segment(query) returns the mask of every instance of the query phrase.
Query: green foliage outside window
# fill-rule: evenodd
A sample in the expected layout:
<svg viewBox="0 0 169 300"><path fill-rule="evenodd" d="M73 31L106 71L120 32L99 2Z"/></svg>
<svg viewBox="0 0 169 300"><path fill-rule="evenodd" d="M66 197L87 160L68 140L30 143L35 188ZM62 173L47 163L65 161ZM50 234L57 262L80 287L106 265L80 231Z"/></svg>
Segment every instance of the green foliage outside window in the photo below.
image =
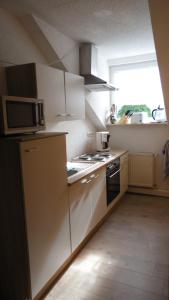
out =
<svg viewBox="0 0 169 300"><path fill-rule="evenodd" d="M151 111L149 107L147 105L143 104L144 105L126 105L122 106L120 110L118 112L118 117L122 117L127 111L127 110L131 110L133 112L147 112L149 117L151 117Z"/></svg>

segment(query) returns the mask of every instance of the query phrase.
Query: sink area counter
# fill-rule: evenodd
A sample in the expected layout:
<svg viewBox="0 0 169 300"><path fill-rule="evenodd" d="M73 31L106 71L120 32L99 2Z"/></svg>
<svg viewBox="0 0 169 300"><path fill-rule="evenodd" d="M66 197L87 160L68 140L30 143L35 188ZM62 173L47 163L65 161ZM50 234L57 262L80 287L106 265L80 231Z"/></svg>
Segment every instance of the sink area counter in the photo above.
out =
<svg viewBox="0 0 169 300"><path fill-rule="evenodd" d="M125 153L129 151L125 150L113 150L113 149L109 152L112 153L112 157L110 158L108 158L104 161L91 161L77 160L72 162L68 162L67 164L68 180L68 184L72 184L89 174L104 166L108 164Z"/></svg>
<svg viewBox="0 0 169 300"><path fill-rule="evenodd" d="M67 169L68 179L68 183L71 184L77 181L87 175L94 171L102 166L103 165L99 162L92 161L92 162L77 161L75 162L67 162Z"/></svg>

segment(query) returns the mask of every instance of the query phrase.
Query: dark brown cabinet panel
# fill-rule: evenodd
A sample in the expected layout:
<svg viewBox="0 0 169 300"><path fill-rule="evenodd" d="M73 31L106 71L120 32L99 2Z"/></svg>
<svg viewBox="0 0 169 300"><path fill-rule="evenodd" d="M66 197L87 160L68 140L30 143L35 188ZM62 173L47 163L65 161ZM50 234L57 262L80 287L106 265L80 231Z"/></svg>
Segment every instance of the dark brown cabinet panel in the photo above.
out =
<svg viewBox="0 0 169 300"><path fill-rule="evenodd" d="M31 299L31 294L29 272L29 264L27 243L26 236L26 230L24 206L22 192L22 188L21 173L19 161L19 150L16 144L5 139L0 139L0 239L1 243L0 250L0 299L9 300L22 300Z"/></svg>

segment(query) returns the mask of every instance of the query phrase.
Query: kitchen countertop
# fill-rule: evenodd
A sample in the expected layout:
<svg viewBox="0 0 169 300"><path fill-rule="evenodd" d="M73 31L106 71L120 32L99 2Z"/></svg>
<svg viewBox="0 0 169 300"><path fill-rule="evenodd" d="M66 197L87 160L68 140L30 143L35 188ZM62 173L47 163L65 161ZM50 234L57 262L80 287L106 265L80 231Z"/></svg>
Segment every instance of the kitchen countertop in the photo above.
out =
<svg viewBox="0 0 169 300"><path fill-rule="evenodd" d="M106 161L95 161L92 166L77 173L68 177L68 184L70 185L74 183L91 173L105 166L117 158L124 154L128 152L127 150L113 150L113 149L108 153L112 153L113 157L106 159ZM80 160L75 160L78 162L83 162L84 164L84 161ZM86 162L87 164L87 161Z"/></svg>
<svg viewBox="0 0 169 300"><path fill-rule="evenodd" d="M67 132L38 132L36 133L30 133L18 135L8 135L1 137L0 138L0 139L8 141L23 142L33 140L41 139L45 138L58 136L67 134Z"/></svg>

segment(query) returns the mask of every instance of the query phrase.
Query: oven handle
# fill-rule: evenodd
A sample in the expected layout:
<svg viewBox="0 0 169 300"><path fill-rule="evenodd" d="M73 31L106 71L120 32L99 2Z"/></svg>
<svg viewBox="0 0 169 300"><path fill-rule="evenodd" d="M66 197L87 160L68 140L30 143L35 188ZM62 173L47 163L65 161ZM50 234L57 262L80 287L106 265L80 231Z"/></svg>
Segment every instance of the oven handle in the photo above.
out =
<svg viewBox="0 0 169 300"><path fill-rule="evenodd" d="M118 173L120 172L120 168L119 170L112 174L113 175L108 176L108 178L112 178L114 176Z"/></svg>

